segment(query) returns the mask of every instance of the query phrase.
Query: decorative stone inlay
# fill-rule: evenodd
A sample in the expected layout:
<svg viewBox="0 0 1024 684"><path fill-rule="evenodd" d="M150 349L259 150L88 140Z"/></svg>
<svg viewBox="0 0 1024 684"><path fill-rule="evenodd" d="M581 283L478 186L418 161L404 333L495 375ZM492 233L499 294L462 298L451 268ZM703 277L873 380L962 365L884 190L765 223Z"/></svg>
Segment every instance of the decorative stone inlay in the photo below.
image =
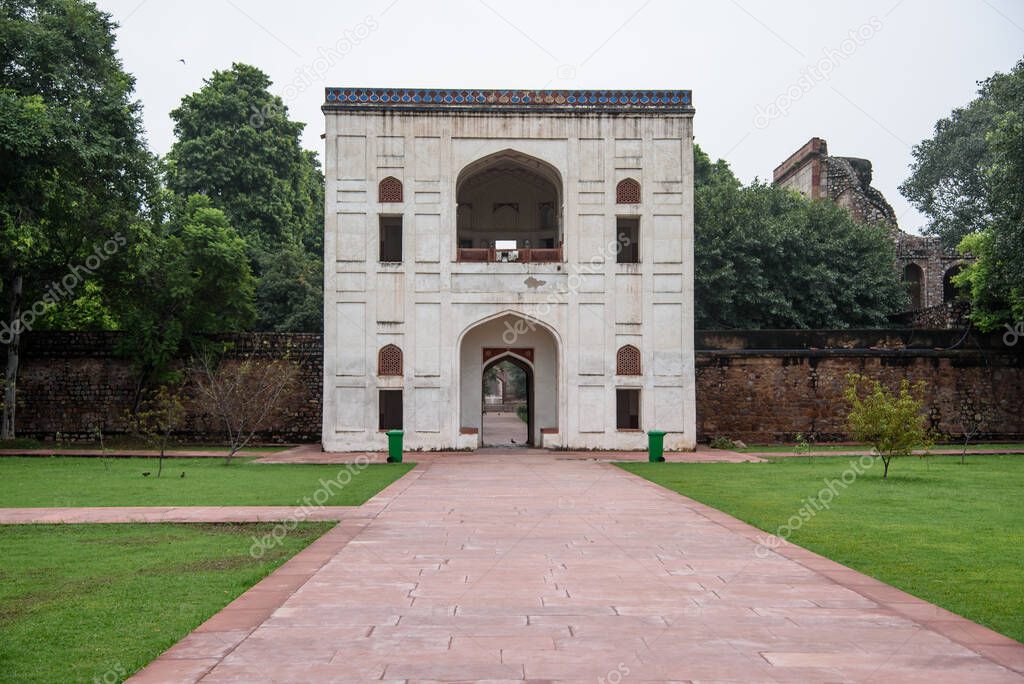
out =
<svg viewBox="0 0 1024 684"><path fill-rule="evenodd" d="M424 107L439 108L512 107L575 109L680 110L692 111L692 90L521 90L377 88L353 88L327 87L324 109L352 107L361 108Z"/></svg>

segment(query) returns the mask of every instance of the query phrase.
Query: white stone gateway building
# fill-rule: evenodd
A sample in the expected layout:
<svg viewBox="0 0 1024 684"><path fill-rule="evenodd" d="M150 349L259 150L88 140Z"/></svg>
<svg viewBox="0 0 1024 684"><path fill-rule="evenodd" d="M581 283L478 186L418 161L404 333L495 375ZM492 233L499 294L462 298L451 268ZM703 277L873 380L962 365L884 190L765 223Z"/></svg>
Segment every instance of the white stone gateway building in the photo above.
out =
<svg viewBox="0 0 1024 684"><path fill-rule="evenodd" d="M471 449L482 445L483 373L489 365L510 360L527 374L529 444L553 449L643 449L648 429L666 430L666 449L693 449L695 442L693 319L693 203L692 104L690 91L557 91L330 88L326 89L326 169L324 392L323 445L326 451L384 450L387 429L404 429L406 449Z"/></svg>

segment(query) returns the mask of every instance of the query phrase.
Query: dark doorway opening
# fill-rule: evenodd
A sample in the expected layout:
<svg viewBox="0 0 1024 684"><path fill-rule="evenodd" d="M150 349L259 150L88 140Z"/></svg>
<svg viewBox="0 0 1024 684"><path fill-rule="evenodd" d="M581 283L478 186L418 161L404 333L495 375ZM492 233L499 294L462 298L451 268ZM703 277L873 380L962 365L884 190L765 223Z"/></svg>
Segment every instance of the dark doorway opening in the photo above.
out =
<svg viewBox="0 0 1024 684"><path fill-rule="evenodd" d="M506 355L489 361L484 365L482 383L481 441L483 446L532 446L534 430L534 403L533 398L534 382L532 369L528 363L514 356Z"/></svg>
<svg viewBox="0 0 1024 684"><path fill-rule="evenodd" d="M956 300L966 293L962 292L962 288L958 286L953 282L953 278L963 270L963 265L955 265L947 270L943 277L943 302L948 302Z"/></svg>
<svg viewBox="0 0 1024 684"><path fill-rule="evenodd" d="M640 430L640 389L616 389L616 418L618 430Z"/></svg>
<svg viewBox="0 0 1024 684"><path fill-rule="evenodd" d="M381 389L379 392L378 407L379 411L379 430L388 430L403 429L403 391L399 389Z"/></svg>
<svg viewBox="0 0 1024 684"><path fill-rule="evenodd" d="M918 310L922 308L923 304L923 272L920 266L912 263L906 265L903 272L903 280L908 294L909 304L909 310Z"/></svg>

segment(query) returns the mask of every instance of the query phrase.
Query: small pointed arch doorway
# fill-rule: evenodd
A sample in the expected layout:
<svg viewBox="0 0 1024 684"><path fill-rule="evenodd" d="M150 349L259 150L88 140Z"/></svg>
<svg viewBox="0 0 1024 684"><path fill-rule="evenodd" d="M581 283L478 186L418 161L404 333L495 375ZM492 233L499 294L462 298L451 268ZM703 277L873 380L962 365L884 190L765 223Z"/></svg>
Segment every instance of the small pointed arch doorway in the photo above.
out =
<svg viewBox="0 0 1024 684"><path fill-rule="evenodd" d="M534 376L532 364L523 357L511 351L502 351L495 355L485 348L482 381L481 445L486 447L490 446L523 447L533 445L534 423Z"/></svg>
<svg viewBox="0 0 1024 684"><path fill-rule="evenodd" d="M561 338L557 331L546 323L521 313L505 310L480 318L464 327L458 342L458 418L460 435L477 435L477 447L490 443L483 422L486 389L485 376L492 365L504 360L511 361L515 373L526 373L527 396L526 420L511 424L525 430L524 443L539 447L544 446L546 434L558 434L562 407L559 375ZM490 391L492 395L497 392L492 383Z"/></svg>

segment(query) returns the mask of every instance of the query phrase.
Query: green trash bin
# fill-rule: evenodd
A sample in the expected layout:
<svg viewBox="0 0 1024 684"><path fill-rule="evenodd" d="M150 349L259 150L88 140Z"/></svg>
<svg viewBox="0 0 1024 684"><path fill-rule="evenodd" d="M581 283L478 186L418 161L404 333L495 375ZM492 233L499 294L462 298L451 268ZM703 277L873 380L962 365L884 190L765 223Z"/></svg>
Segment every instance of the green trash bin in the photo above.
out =
<svg viewBox="0 0 1024 684"><path fill-rule="evenodd" d="M401 430L391 430L386 432L388 439L388 454L387 461L390 463L401 463L403 458L403 438L404 432Z"/></svg>
<svg viewBox="0 0 1024 684"><path fill-rule="evenodd" d="M664 453L664 440L665 432L658 430L652 430L648 432L648 440L649 444L648 448L649 458L649 462L665 462Z"/></svg>

